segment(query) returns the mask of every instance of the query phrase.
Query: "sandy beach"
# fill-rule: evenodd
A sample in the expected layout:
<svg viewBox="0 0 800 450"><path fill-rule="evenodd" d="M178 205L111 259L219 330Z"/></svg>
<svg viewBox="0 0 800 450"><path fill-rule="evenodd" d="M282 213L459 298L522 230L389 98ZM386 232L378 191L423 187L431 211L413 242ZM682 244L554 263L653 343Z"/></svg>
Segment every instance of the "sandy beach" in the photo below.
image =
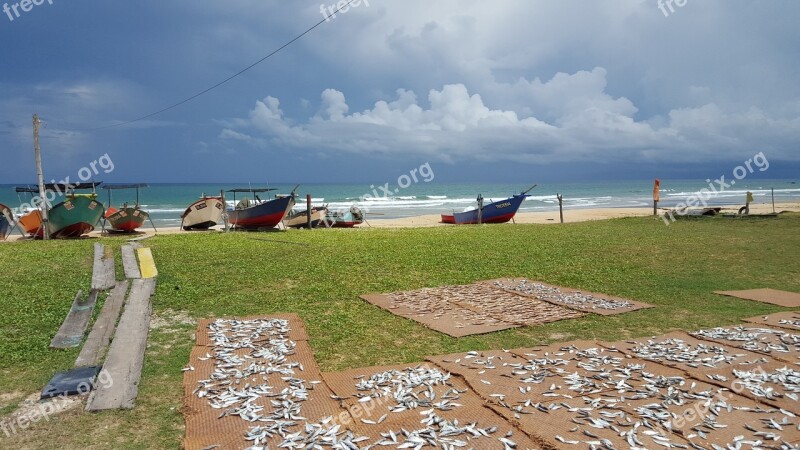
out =
<svg viewBox="0 0 800 450"><path fill-rule="evenodd" d="M564 209L564 223L572 223L630 217L643 217L652 215L652 208L581 208L581 209ZM389 219L371 218L367 215L367 222L358 228L405 228L451 226L440 222L441 215L423 215L410 217ZM534 212L518 213L513 221L505 225L520 224L556 224L560 223L558 210L557 211ZM186 233L220 232L222 227L218 226L209 231L200 231L186 232L177 227L166 227L158 229L158 234L163 235ZM775 212L800 212L800 201L791 203L779 203L775 205ZM772 203L751 204L751 214L765 214L773 212ZM741 206L736 205L722 207L721 214L735 214ZM151 228L145 228L137 235L130 236L145 238L156 234ZM16 232L2 242L11 242L29 238L24 238ZM91 237L102 237L102 231L94 231L87 236ZM661 215L669 210L665 208L659 210Z"/></svg>

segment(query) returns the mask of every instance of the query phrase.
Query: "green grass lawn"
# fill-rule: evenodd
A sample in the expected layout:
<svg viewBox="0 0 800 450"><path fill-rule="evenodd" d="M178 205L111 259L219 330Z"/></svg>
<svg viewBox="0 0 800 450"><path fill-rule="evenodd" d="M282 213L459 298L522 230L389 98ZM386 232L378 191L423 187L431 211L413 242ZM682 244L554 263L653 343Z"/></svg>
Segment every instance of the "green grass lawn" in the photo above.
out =
<svg viewBox="0 0 800 450"><path fill-rule="evenodd" d="M193 343L194 319L212 316L296 312L304 319L322 371L423 360L424 356L477 349L512 348L580 338L612 340L659 334L673 330L737 323L741 318L778 311L782 308L712 294L712 290L766 287L800 292L800 214L787 214L775 219L686 219L668 226L654 218L636 218L563 225L511 225L431 228L296 231L285 233L187 234L164 236L145 241L152 248L160 274L154 302L154 317L137 406L133 411L87 414L74 411L39 422L9 438L0 431L0 448L177 448L183 435L181 373ZM49 351L48 344L67 312L76 291L90 286L93 240L0 243L0 416L12 412L24 397L41 389L55 371L70 368L79 351ZM588 315L579 319L455 340L379 309L357 298L361 294L465 283L494 278L523 276L554 284L606 293L654 304L656 308L610 317ZM102 240L117 249L125 240L115 238Z"/></svg>

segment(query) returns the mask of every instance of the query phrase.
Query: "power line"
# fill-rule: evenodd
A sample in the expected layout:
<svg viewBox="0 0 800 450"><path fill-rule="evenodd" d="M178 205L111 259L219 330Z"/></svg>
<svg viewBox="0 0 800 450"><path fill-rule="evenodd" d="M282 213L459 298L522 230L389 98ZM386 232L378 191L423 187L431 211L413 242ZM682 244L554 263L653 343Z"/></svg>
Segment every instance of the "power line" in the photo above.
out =
<svg viewBox="0 0 800 450"><path fill-rule="evenodd" d="M349 7L349 5L358 0L349 0L346 4L338 8L329 15L306 30L267 55L225 79L197 93L178 102L154 112L142 116L134 119L118 123L95 128L89 131L93 131L111 128L126 125L150 118L175 108L191 101L221 86L238 77L299 40L324 23L328 21L343 9Z"/></svg>

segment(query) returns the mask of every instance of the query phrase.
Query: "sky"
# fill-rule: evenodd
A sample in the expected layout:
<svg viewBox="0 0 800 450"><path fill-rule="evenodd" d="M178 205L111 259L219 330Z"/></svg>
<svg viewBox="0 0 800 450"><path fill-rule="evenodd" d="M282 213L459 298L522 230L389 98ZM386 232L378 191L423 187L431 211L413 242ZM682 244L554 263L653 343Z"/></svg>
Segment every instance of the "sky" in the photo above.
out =
<svg viewBox="0 0 800 450"><path fill-rule="evenodd" d="M686 0L681 7L675 1L660 0L361 0L248 71L217 88L169 111L127 125L111 126L156 112L215 85L297 37L335 10L334 0L240 0L210 1L184 0L123 2L46 0L24 12L15 0L0 1L9 7L0 16L0 183L35 182L31 117L34 112L42 118L41 143L46 179L74 175L104 155L113 160L114 170L97 178L120 182L379 182L430 162L441 182L518 182L664 178L705 180L727 172L762 151L770 162L769 170L758 176L798 179L800 159L800 1Z"/></svg>

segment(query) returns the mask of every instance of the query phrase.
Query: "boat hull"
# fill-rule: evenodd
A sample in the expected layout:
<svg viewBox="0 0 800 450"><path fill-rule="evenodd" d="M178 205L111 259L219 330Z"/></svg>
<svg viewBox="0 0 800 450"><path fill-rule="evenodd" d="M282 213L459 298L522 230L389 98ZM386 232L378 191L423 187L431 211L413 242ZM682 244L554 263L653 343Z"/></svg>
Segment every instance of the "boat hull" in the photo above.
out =
<svg viewBox="0 0 800 450"><path fill-rule="evenodd" d="M293 196L287 196L264 202L248 208L228 210L229 221L234 227L245 229L253 229L272 228L279 224L294 206L295 201Z"/></svg>
<svg viewBox="0 0 800 450"><path fill-rule="evenodd" d="M288 214L284 220L285 225L290 228L307 228L307 210L293 214ZM315 228L323 224L328 211L326 207L319 207L315 208L312 208L311 217L311 228Z"/></svg>
<svg viewBox="0 0 800 450"><path fill-rule="evenodd" d="M206 230L216 225L222 221L222 217L224 210L224 206L221 197L204 197L191 205L187 208L181 217L183 219L182 226L184 230Z"/></svg>
<svg viewBox="0 0 800 450"><path fill-rule="evenodd" d="M122 232L133 232L144 225L145 221L149 218L149 214L137 207L128 207L111 212L106 218L110 225L112 230Z"/></svg>
<svg viewBox="0 0 800 450"><path fill-rule="evenodd" d="M482 213L481 222L486 224L505 223L512 220L527 195L515 195L510 198L484 205ZM468 211L451 215L441 215L442 223L453 224L478 224L478 210Z"/></svg>
<svg viewBox="0 0 800 450"><path fill-rule="evenodd" d="M5 240L8 234L14 219L13 211L5 205L0 204L0 239Z"/></svg>
<svg viewBox="0 0 800 450"><path fill-rule="evenodd" d="M18 221L18 224L25 234L37 237L43 237L42 216L40 210L34 210L22 216Z"/></svg>
<svg viewBox="0 0 800 450"><path fill-rule="evenodd" d="M363 223L363 213L356 209L357 214L354 214L352 210L345 213L337 212L330 212L324 220L327 226L333 228L353 228Z"/></svg>
<svg viewBox="0 0 800 450"><path fill-rule="evenodd" d="M68 238L77 238L94 230L96 225L100 221L104 214L105 210L104 206L91 195L75 195L69 197L63 202L55 206L48 211L48 226L50 237L55 239Z"/></svg>

